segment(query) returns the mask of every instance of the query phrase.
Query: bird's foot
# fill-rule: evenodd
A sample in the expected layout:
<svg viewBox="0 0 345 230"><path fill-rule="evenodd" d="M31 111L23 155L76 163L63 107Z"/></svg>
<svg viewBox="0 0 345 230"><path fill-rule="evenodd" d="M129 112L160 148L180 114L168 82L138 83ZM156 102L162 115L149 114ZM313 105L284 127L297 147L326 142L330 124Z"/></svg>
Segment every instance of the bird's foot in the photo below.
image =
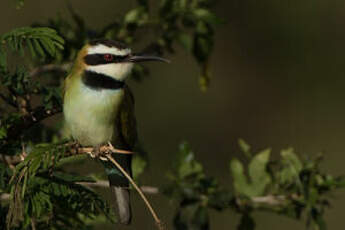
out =
<svg viewBox="0 0 345 230"><path fill-rule="evenodd" d="M93 147L93 149L90 154L91 157L94 158L99 158L102 154L101 150L101 146L100 145L96 145L98 146Z"/></svg>
<svg viewBox="0 0 345 230"><path fill-rule="evenodd" d="M80 143L76 140L70 143L68 143L68 146L72 153L74 154L78 154L81 147Z"/></svg>
<svg viewBox="0 0 345 230"><path fill-rule="evenodd" d="M79 150L77 149L81 147L80 143L76 140L75 140L69 144L72 149L74 149Z"/></svg>

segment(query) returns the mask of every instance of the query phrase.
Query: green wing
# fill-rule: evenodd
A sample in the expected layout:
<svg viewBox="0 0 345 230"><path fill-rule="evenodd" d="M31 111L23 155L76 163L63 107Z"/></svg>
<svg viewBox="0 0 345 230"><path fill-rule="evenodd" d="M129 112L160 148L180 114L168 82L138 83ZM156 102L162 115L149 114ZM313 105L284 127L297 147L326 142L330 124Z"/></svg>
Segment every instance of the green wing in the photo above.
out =
<svg viewBox="0 0 345 230"><path fill-rule="evenodd" d="M126 150L134 151L135 147L136 147L138 138L137 131L136 121L134 107L134 98L129 88L126 85L125 89L124 98L119 110L116 120L115 131L115 135L112 142L115 148ZM115 166L108 162L103 162L110 182L110 185L113 186L128 187L129 185L128 180L122 174ZM132 159L132 155L126 154L113 154L113 156L118 163L131 175L132 174L131 165Z"/></svg>
<svg viewBox="0 0 345 230"><path fill-rule="evenodd" d="M138 140L137 126L136 121L134 105L134 97L131 91L127 85L124 89L124 97L123 102L120 107L116 123L116 128L117 137L114 144L118 148L123 148L126 150L134 150Z"/></svg>

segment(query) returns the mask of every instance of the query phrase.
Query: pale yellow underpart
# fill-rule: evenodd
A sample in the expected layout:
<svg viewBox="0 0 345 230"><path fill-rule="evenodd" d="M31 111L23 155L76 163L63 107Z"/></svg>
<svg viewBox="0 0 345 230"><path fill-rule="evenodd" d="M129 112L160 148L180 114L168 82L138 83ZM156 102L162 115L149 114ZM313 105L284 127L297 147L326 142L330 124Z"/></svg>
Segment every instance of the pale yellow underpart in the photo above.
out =
<svg viewBox="0 0 345 230"><path fill-rule="evenodd" d="M67 127L74 139L78 140L80 144L87 146L94 146L104 144L112 140L115 135L115 120L125 92L121 89L111 90L112 89L94 90L83 85L80 78L74 78L68 83L70 84L66 90L64 101L64 115Z"/></svg>

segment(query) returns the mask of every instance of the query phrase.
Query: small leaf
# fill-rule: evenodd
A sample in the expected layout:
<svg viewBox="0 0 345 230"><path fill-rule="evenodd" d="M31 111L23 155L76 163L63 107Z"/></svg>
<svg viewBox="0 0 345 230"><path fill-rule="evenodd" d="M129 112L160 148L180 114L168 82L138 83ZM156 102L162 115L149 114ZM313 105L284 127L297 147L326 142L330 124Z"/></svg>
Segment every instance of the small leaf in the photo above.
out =
<svg viewBox="0 0 345 230"><path fill-rule="evenodd" d="M43 38L40 40L42 45L47 52L48 52L50 56L55 56L55 48L53 44L50 40L46 38Z"/></svg>
<svg viewBox="0 0 345 230"><path fill-rule="evenodd" d="M26 43L28 47L32 57L35 58L37 57L36 53L33 47L32 40L31 39L26 41L28 42Z"/></svg>
<svg viewBox="0 0 345 230"><path fill-rule="evenodd" d="M222 22L217 16L210 11L206 9L202 8L198 8L193 11L194 15L199 19L204 21L210 24L216 25Z"/></svg>
<svg viewBox="0 0 345 230"><path fill-rule="evenodd" d="M132 164L133 177L136 181L137 180L139 176L143 173L147 165L147 162L143 157L136 155L133 157Z"/></svg>
<svg viewBox="0 0 345 230"><path fill-rule="evenodd" d="M235 190L240 194L246 195L250 197L252 195L250 189L250 187L248 183L247 177L245 176L244 169L242 164L238 159L234 158L230 163L230 170L232 174L234 186Z"/></svg>
<svg viewBox="0 0 345 230"><path fill-rule="evenodd" d="M75 175L70 173L54 172L53 175L55 177L62 180L69 182L96 182L92 177L77 175Z"/></svg>
<svg viewBox="0 0 345 230"><path fill-rule="evenodd" d="M249 165L249 173L252 183L252 188L254 192L255 190L255 196L258 196L263 195L264 191L267 186L271 181L270 175L269 174L266 169L270 158L270 154L271 150L270 149L266 149L255 155L251 161Z"/></svg>
<svg viewBox="0 0 345 230"><path fill-rule="evenodd" d="M7 129L4 127L0 127L0 140L7 137Z"/></svg>
<svg viewBox="0 0 345 230"><path fill-rule="evenodd" d="M191 52L193 47L193 39L191 35L187 33L180 33L178 37L178 42L189 52Z"/></svg>
<svg viewBox="0 0 345 230"><path fill-rule="evenodd" d="M293 183L297 180L299 184L299 175L303 167L302 163L294 152L293 148L289 148L281 151L281 155L282 159L283 167L279 174L279 179L281 184L288 184Z"/></svg>
<svg viewBox="0 0 345 230"><path fill-rule="evenodd" d="M240 148L243 153L249 158L251 158L251 154L250 152L251 146L246 142L242 139L239 139L238 142Z"/></svg>
<svg viewBox="0 0 345 230"><path fill-rule="evenodd" d="M302 169L303 167L301 162L295 153L293 148L289 148L289 149L282 150L281 153L282 158L286 161L286 163L290 164L296 171L298 174Z"/></svg>
<svg viewBox="0 0 345 230"><path fill-rule="evenodd" d="M191 176L201 176L203 171L203 168L201 164L195 160L194 155L194 154L187 143L182 143L180 146L180 150L178 154L178 159L175 166L177 173L178 174L180 179Z"/></svg>
<svg viewBox="0 0 345 230"><path fill-rule="evenodd" d="M124 22L128 24L133 23L137 23L138 25L140 21L141 24L147 16L147 14L144 7L139 7L134 9L133 9L128 12L125 16L124 18Z"/></svg>
<svg viewBox="0 0 345 230"><path fill-rule="evenodd" d="M43 58L45 57L45 55L44 51L39 42L37 39L33 39L33 44L35 48L35 49L39 55Z"/></svg>

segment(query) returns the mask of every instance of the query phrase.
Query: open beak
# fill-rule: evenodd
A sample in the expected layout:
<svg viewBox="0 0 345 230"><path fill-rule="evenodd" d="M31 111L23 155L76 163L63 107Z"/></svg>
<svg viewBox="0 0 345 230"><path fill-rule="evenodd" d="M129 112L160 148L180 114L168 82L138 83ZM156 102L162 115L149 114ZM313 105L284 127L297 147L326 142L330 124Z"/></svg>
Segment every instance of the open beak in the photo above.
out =
<svg viewBox="0 0 345 230"><path fill-rule="evenodd" d="M170 63L170 60L160 57L151 55L139 54L133 54L129 56L126 61L131 62L139 62L154 61L158 61L168 63Z"/></svg>

